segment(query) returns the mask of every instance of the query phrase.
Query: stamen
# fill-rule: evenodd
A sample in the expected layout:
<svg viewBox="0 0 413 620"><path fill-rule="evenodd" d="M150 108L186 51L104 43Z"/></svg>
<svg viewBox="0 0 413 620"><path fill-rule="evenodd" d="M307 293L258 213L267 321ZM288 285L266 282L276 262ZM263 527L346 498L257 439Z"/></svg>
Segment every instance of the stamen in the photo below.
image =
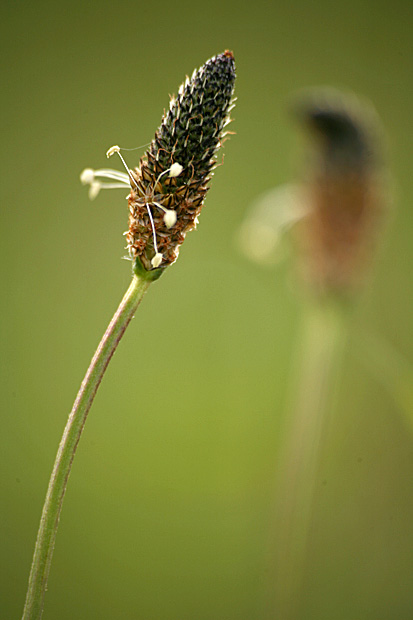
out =
<svg viewBox="0 0 413 620"><path fill-rule="evenodd" d="M168 228L172 228L176 223L177 217L176 213L177 212L172 209L168 209L157 202L153 201L151 204L155 205L155 207L157 207L163 211L165 215L163 217L163 221L165 222L165 226Z"/></svg>
<svg viewBox="0 0 413 620"><path fill-rule="evenodd" d="M102 184L98 181L94 181L90 183L90 186L88 194L90 200L94 200L97 196L102 188Z"/></svg>
<svg viewBox="0 0 413 620"><path fill-rule="evenodd" d="M123 183L100 183L101 187L101 189L125 189L125 184ZM130 187L129 182L127 186L130 190Z"/></svg>
<svg viewBox="0 0 413 620"><path fill-rule="evenodd" d="M109 169L95 170L88 168L81 173L80 178L83 185L90 185L89 192L89 199L94 200L102 189L125 189L125 187L130 187L129 177L124 173ZM97 179L99 178L108 179L115 181L114 183L103 183Z"/></svg>
<svg viewBox="0 0 413 620"><path fill-rule="evenodd" d="M165 208L164 206L157 202L153 201L154 202L150 203L156 206L164 212L164 219L163 217L164 222L168 229L172 227L176 223L177 219L177 216L176 211L169 209Z"/></svg>
<svg viewBox="0 0 413 620"><path fill-rule="evenodd" d="M107 150L106 154L107 158L110 158L114 153L118 153L118 155L120 151L120 147L118 145L114 145Z"/></svg>
<svg viewBox="0 0 413 620"><path fill-rule="evenodd" d="M168 229L172 228L175 224L177 220L177 215L175 211L173 210L165 210L165 214L163 219L165 224Z"/></svg>
<svg viewBox="0 0 413 620"><path fill-rule="evenodd" d="M156 239L156 232L153 219L152 213L148 204L146 204L147 211L150 219L153 235L154 248L155 252L155 256L152 258L151 263L155 268L159 266L161 264L163 256L158 251L158 249Z"/></svg>
<svg viewBox="0 0 413 620"><path fill-rule="evenodd" d="M183 170L183 166L177 162L176 162L170 167L169 172L169 177L176 177L180 175Z"/></svg>
<svg viewBox="0 0 413 620"><path fill-rule="evenodd" d="M99 169L94 171L94 177L97 178L109 179L115 181L120 182L128 186L130 185L129 177L126 173L111 169Z"/></svg>
<svg viewBox="0 0 413 620"><path fill-rule="evenodd" d="M80 180L83 185L91 184L94 180L95 178L95 174L93 169L87 168L85 169L84 169L80 175Z"/></svg>
<svg viewBox="0 0 413 620"><path fill-rule="evenodd" d="M138 189L138 186L135 179L132 174L123 157L120 152L120 147L116 145L108 149L107 153L106 151L106 155L109 159L114 153L117 153L121 160L127 172L129 177L136 188Z"/></svg>
<svg viewBox="0 0 413 620"><path fill-rule="evenodd" d="M169 172L169 177L177 177L182 172L183 168L183 166L177 162L173 163L171 167L163 171L158 177L154 185L155 189L159 181L162 176Z"/></svg>
<svg viewBox="0 0 413 620"><path fill-rule="evenodd" d="M163 257L162 253L158 253L158 251L152 259L151 258L151 263L154 268L156 268L160 266L162 262L163 258Z"/></svg>

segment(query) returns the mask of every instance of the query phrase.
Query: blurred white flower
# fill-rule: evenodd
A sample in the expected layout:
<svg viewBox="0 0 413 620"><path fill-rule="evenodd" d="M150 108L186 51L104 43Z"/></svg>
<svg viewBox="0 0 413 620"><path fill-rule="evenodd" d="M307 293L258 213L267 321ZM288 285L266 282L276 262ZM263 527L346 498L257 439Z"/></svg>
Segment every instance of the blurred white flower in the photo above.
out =
<svg viewBox="0 0 413 620"><path fill-rule="evenodd" d="M261 264L274 265L285 255L285 234L293 225L304 217L309 211L308 202L305 198L305 191L302 187L292 184L283 184L260 195L252 204L246 215L238 235L238 244L245 255L252 260Z"/></svg>

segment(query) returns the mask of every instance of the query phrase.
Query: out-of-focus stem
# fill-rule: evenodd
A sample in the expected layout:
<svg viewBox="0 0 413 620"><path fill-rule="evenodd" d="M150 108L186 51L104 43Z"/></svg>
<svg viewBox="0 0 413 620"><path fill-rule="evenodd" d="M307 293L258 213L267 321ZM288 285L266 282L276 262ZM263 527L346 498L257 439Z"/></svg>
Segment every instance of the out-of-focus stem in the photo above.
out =
<svg viewBox="0 0 413 620"><path fill-rule="evenodd" d="M294 367L290 415L282 442L279 472L276 517L276 572L277 612L274 617L283 620L290 620L295 617L303 575L310 522L312 513L316 477L319 460L321 440L330 417L337 378L346 336L346 317L342 307L335 303L321 302L308 307L303 317L302 331Z"/></svg>

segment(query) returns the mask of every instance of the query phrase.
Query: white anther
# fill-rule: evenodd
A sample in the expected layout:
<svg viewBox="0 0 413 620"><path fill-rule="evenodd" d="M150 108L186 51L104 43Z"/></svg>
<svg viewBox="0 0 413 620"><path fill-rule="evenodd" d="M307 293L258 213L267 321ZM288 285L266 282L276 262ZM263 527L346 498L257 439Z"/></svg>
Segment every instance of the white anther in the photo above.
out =
<svg viewBox="0 0 413 620"><path fill-rule="evenodd" d="M107 158L110 158L114 153L118 153L118 155L120 151L120 147L118 145L114 145L107 150L106 154Z"/></svg>
<svg viewBox="0 0 413 620"><path fill-rule="evenodd" d="M176 211L169 209L165 211L163 219L166 226L169 229L174 226L177 220L177 216Z"/></svg>
<svg viewBox="0 0 413 620"><path fill-rule="evenodd" d="M171 167L163 171L158 177L154 185L155 188L156 186L160 180L165 174L169 173L168 176L174 178L172 177L177 177L182 172L183 168L178 162L175 162Z"/></svg>
<svg viewBox="0 0 413 620"><path fill-rule="evenodd" d="M176 162L170 167L169 172L169 177L176 177L180 175L183 169L183 166L177 162Z"/></svg>
<svg viewBox="0 0 413 620"><path fill-rule="evenodd" d="M98 181L94 181L90 183L90 186L88 194L90 200L94 200L97 196L102 188L102 184Z"/></svg>
<svg viewBox="0 0 413 620"><path fill-rule="evenodd" d="M154 268L158 268L161 264L163 259L163 257L162 253L158 253L160 252L156 253L154 257L152 258L151 263Z"/></svg>
<svg viewBox="0 0 413 620"><path fill-rule="evenodd" d="M87 168L82 171L80 178L81 183L85 185L90 184L94 181L95 177L94 170L90 168Z"/></svg>

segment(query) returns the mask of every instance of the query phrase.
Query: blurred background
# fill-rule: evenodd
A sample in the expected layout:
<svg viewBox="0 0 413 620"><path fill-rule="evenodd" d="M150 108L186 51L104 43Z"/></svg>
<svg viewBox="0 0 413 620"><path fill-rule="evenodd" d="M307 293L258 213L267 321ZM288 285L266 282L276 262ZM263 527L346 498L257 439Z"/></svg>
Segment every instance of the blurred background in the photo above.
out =
<svg viewBox="0 0 413 620"><path fill-rule="evenodd" d="M78 178L83 167L106 167L105 151L114 143L130 148L150 142L172 94L185 77L209 57L227 48L234 50L238 74L232 138L225 146L225 166L217 169L198 230L188 236L177 264L152 286L118 350L101 385L77 453L63 509L46 600L44 619L240 620L280 618L274 598L274 494L282 426L286 423L297 336L303 313L302 295L288 259L273 268L260 268L242 255L235 240L243 218L259 193L295 178L301 156L299 132L286 111L292 94L306 86L332 85L358 93L372 100L386 129L388 157L394 180L395 203L371 277L353 313L334 413L317 475L304 577L297 598L297 620L406 620L413 617L413 434L405 399L393 393L373 362L375 355L394 369L413 360L413 284L411 274L413 255L413 5L410 0L369 0L307 3L167 2L23 2L3 2L0 30L2 90L0 122L2 130L1 269L2 273L1 336L0 618L21 617L35 539L49 476L67 416L92 354L130 280L130 263L122 260L127 216L124 192L103 192L92 204ZM369 356L359 340L366 328L386 348ZM130 167L136 165L143 149L126 155Z"/></svg>

